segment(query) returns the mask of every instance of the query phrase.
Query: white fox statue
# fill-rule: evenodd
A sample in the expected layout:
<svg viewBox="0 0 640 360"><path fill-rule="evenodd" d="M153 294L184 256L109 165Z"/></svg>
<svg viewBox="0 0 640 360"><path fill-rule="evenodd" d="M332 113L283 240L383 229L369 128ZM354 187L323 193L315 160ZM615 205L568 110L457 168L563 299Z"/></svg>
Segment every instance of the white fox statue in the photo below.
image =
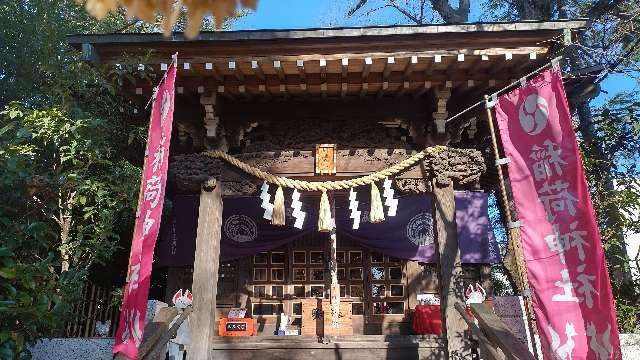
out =
<svg viewBox="0 0 640 360"><path fill-rule="evenodd" d="M184 356L184 346L190 344L190 337L188 323L188 319L182 323L178 329L175 337L168 342L168 360L183 360ZM184 294L181 288L174 295L172 300L177 309L178 314L170 324L169 328L173 325L185 308L191 305L193 300L193 296L189 290L185 290Z"/></svg>
<svg viewBox="0 0 640 360"><path fill-rule="evenodd" d="M467 298L466 302L466 310L468 315L473 318L476 325L478 325L478 321L473 314L470 308L470 304L478 303L480 304L484 302L486 298L486 292L480 284L476 283L474 287L471 283L467 288L465 294Z"/></svg>

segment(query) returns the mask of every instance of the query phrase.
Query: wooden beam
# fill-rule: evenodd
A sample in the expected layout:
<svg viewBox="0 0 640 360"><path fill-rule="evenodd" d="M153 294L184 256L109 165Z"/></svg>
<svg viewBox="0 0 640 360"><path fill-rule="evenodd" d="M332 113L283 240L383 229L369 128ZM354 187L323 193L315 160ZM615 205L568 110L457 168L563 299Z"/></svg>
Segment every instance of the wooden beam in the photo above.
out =
<svg viewBox="0 0 640 360"><path fill-rule="evenodd" d="M406 81L404 81L401 89L396 95L396 97L400 97L404 95L409 90L410 86L410 82Z"/></svg>
<svg viewBox="0 0 640 360"><path fill-rule="evenodd" d="M254 46L256 53L274 53L274 43L305 50L314 49L324 45L327 53L344 48L363 50L367 48L378 49L386 42L395 42L396 47L423 46L435 43L446 43L454 37L465 43L473 42L478 43L495 42L499 39L505 39L504 43L514 47L523 43L538 43L563 34L563 29L578 29L587 26L586 20L561 20L559 21L534 21L503 23L446 24L422 26L378 26L362 28L274 30L254 31L233 31L201 33L197 42L193 41L185 41L183 35L177 34L170 38L163 37L162 34L121 34L99 35L76 35L68 37L68 41L73 44L91 43L96 45L111 44L120 49L125 45L133 46L142 43L151 43L156 42L175 49L177 44L193 47L201 47L211 42L230 43L224 50L239 43L247 43ZM372 38L372 41L362 40Z"/></svg>
<svg viewBox="0 0 640 360"><path fill-rule="evenodd" d="M365 57L364 60L364 65L362 73L362 80L363 82L367 80L370 70L372 63L373 62L372 57Z"/></svg>
<svg viewBox="0 0 640 360"><path fill-rule="evenodd" d="M302 59L297 59L296 62L297 67L298 71L301 81L304 81L305 79L305 73L304 60Z"/></svg>
<svg viewBox="0 0 640 360"><path fill-rule="evenodd" d="M228 91L226 91L226 89L224 85L218 85L217 87L217 91L215 92L221 96L223 96L230 99L234 99L235 97Z"/></svg>
<svg viewBox="0 0 640 360"><path fill-rule="evenodd" d="M464 289L456 225L454 192L452 181L446 187L433 180L433 200L436 235L440 267L440 299L443 323L445 327L444 334L447 340L448 358L453 359L470 358L470 344L464 333L467 326L464 320L454 307L457 302L464 303Z"/></svg>
<svg viewBox="0 0 640 360"><path fill-rule="evenodd" d="M491 342L501 349L508 359L512 360L536 360L524 343L523 344L493 311L487 304L471 304L470 306L475 317L478 321L480 327Z"/></svg>
<svg viewBox="0 0 640 360"><path fill-rule="evenodd" d="M418 56L414 55L413 55L407 63L407 64L405 67L403 74L403 76L405 79L409 77L413 70L413 68L418 62Z"/></svg>
<svg viewBox="0 0 640 360"><path fill-rule="evenodd" d="M424 81L422 87L414 94L414 98L419 98L431 88L431 82L429 81Z"/></svg>
<svg viewBox="0 0 640 360"><path fill-rule="evenodd" d="M348 72L348 67L349 59L347 58L342 58L341 61L341 70L342 78L347 78Z"/></svg>
<svg viewBox="0 0 640 360"><path fill-rule="evenodd" d="M481 67L481 58L483 57L477 56L470 61L470 64L467 70L468 73L471 73L475 71Z"/></svg>
<svg viewBox="0 0 640 360"><path fill-rule="evenodd" d="M327 66L326 59L322 58L320 60L319 58L320 74L320 78L324 81L326 78L326 68Z"/></svg>
<svg viewBox="0 0 640 360"><path fill-rule="evenodd" d="M360 97L363 97L367 95L368 91L368 85L370 85L366 82L363 82L361 86Z"/></svg>
<svg viewBox="0 0 640 360"><path fill-rule="evenodd" d="M386 91L388 88L389 83L387 81L383 81L381 89L380 89L377 94L377 98L380 98L384 96Z"/></svg>
<svg viewBox="0 0 640 360"><path fill-rule="evenodd" d="M273 66L275 70L280 81L284 81L285 79L285 75L283 69L281 65L281 61L279 60L274 60L273 62Z"/></svg>
<svg viewBox="0 0 640 360"><path fill-rule="evenodd" d="M143 339L140 345L138 353L139 358L142 359L155 347L160 339L169 329L169 324L177 317L177 309L174 307L165 307L158 309L158 312L153 317L151 322L145 325Z"/></svg>
<svg viewBox="0 0 640 360"><path fill-rule="evenodd" d="M285 98L288 97L289 93L288 95L287 89L285 84L280 84L279 87L279 93L285 97Z"/></svg>
<svg viewBox="0 0 640 360"><path fill-rule="evenodd" d="M223 79L221 75L220 75L212 62L206 62L205 65L205 70L209 71L214 79L219 82L223 82Z"/></svg>
<svg viewBox="0 0 640 360"><path fill-rule="evenodd" d="M171 319L166 325L173 322L172 326L161 333L161 337L159 338L157 342L148 352L145 356L140 355L139 359L146 360L157 360L164 359L166 355L167 349L167 343L176 335L178 330L184 321L188 321L188 316L192 313L193 309L190 305L176 318L174 323Z"/></svg>
<svg viewBox="0 0 640 360"><path fill-rule="evenodd" d="M391 72L391 65L394 64L395 64L395 57L391 56L390 55L387 59L383 72L383 80L386 80Z"/></svg>
<svg viewBox="0 0 640 360"><path fill-rule="evenodd" d="M221 233L223 204L221 196L221 184L217 183L215 179L209 179L202 187L199 207L192 289L193 297L193 312L190 323L191 333L195 335L191 337L190 343L187 347L190 358L208 360L212 352L216 326L216 303Z"/></svg>
<svg viewBox="0 0 640 360"><path fill-rule="evenodd" d="M246 89L245 85L239 85L238 88L238 92L242 97L246 98L250 98L251 96L251 94L246 91Z"/></svg>
<svg viewBox="0 0 640 360"><path fill-rule="evenodd" d="M435 59L434 61L428 60L426 67L424 71L424 78L430 78L433 72L433 68L435 63Z"/></svg>
<svg viewBox="0 0 640 360"><path fill-rule="evenodd" d="M265 76L260 64L259 63L257 60L251 60L251 67L257 78L261 79L259 80L264 80Z"/></svg>
<svg viewBox="0 0 640 360"><path fill-rule="evenodd" d="M505 359L505 356L497 351L494 347L492 342L486 337L482 331L474 321L466 312L465 307L460 303L456 303L455 308L462 317L467 324L471 331L478 341L482 356L487 357L487 360L501 360Z"/></svg>
<svg viewBox="0 0 640 360"><path fill-rule="evenodd" d="M265 74L265 79L261 79L245 70L243 82L239 82L234 76L225 76L225 82L217 82L212 80L208 72L181 77L176 84L185 88L186 92L195 91L196 87L202 85L209 86L210 81L217 85L224 85L232 88L242 84L246 86L248 90L255 90L261 84L274 88L283 83L289 86L299 86L301 79L298 73L287 75L283 81L275 74ZM388 82L391 89L399 89L404 81L409 81L413 83L421 83L425 81L429 81L435 86L450 80L456 83L463 83L470 78L467 72L456 72L450 75L440 71L434 72L431 76L427 76L422 72L412 72L410 76L405 79L401 71L392 71L385 81L381 72L370 72L365 82L369 83L370 88L379 88L384 81ZM317 92L318 87L322 82L340 87L339 83L344 82L341 73L325 73L323 78L320 73L307 73L304 82L311 87L312 92ZM495 79L500 82L521 76L521 74L513 74L510 69L504 69L493 75L487 74L500 66L496 64L479 72L472 77L475 82L485 83L490 79ZM347 77L347 83L352 84L359 84L363 82L360 73L350 72ZM133 92L137 86L142 88L145 94L153 91L150 85L141 83L134 86L126 86L127 91Z"/></svg>
<svg viewBox="0 0 640 360"><path fill-rule="evenodd" d="M224 163L210 162L204 163L200 161L202 154L189 154L173 158L170 167L170 172L175 175L176 182L190 191L199 190L202 178L206 178L214 174L220 181L235 183L250 181L244 173L240 173L233 167ZM299 151L269 152L242 154L236 155L239 160L275 175L300 178L313 177L315 173L315 163L313 151ZM351 150L338 150L337 154L336 177L349 178L370 174L388 166L388 164L402 161L411 155L411 151L404 149L377 149L373 152L369 149L353 149ZM485 161L478 150L448 148L445 157L454 157L458 165L455 175L460 179L460 183L470 183L479 177L485 170ZM398 175L396 179L406 179L423 180L431 176L425 168L425 164L421 162ZM406 100L387 99L383 100L389 102ZM323 105L327 105L319 101L317 105Z"/></svg>
<svg viewBox="0 0 640 360"><path fill-rule="evenodd" d="M464 61L464 54L458 54L457 61L451 61L446 71L446 73L450 76L457 72L461 65Z"/></svg>
<svg viewBox="0 0 640 360"><path fill-rule="evenodd" d="M242 72L238 67L237 69L237 65L235 61L230 61L229 60L228 65L229 70L231 70L236 78L239 82L243 82L244 80L244 76Z"/></svg>
<svg viewBox="0 0 640 360"><path fill-rule="evenodd" d="M271 98L271 93L268 91L267 90L266 85L262 84L259 84L258 89L259 94L261 94L266 98Z"/></svg>
<svg viewBox="0 0 640 360"><path fill-rule="evenodd" d="M317 61L321 59L328 61L339 61L344 58L348 58L350 62L355 61L361 61L367 58L386 60L390 56L397 58L409 58L414 55L420 58L431 58L454 57L463 52L466 56L477 56L488 55L497 60L504 60L506 52L515 55L528 55L535 52L538 56L547 55L549 51L548 47L538 46L490 47L482 47L476 43L456 49L444 50L450 48L452 44L443 44L438 50L416 51L395 50L384 52L380 51L376 52L343 52L318 54L318 47L314 52L306 53L299 53L299 49L291 53L281 52L275 55L265 55L261 56L252 54L265 54L255 52L253 48L246 49L250 52L238 55L234 52L228 53L218 53L212 56L202 47L190 49L192 56L181 56L181 58L190 63L191 67L195 69L205 63L224 64L231 60L235 60L238 64L243 63L248 63L255 60L264 64L271 63L275 58L279 61L294 62L298 60L309 61ZM158 50L144 61L148 65L155 65L166 62L167 56ZM121 58L104 59L104 64L114 64L119 62ZM274 49L269 49L269 52L278 51L282 48L273 45ZM141 49L130 49L133 54ZM413 49L425 48L423 44ZM171 51L175 53L175 48L172 43ZM229 50L238 50L236 47ZM119 53L125 50L119 49ZM195 54L203 54L199 56Z"/></svg>

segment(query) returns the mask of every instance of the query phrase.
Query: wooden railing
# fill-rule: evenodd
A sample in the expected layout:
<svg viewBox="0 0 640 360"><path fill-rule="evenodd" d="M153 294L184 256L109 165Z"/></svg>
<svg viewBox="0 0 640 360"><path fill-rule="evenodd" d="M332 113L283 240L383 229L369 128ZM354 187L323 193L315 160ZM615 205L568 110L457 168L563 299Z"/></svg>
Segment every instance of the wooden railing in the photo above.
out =
<svg viewBox="0 0 640 360"><path fill-rule="evenodd" d="M96 286L91 283L87 283L83 289L81 300L72 305L72 311L74 318L65 324L64 333L64 337L91 337L96 336L95 326L98 321L111 321L109 332L106 336L114 336L120 312L117 306L112 305L113 295L109 289Z"/></svg>
<svg viewBox="0 0 640 360"><path fill-rule="evenodd" d="M465 306L460 303L456 303L455 308L460 313L479 343L480 349L484 358L491 360L500 360L504 359L515 360L535 360L535 358L528 349L508 328L494 313L490 307L484 304L471 304L470 306L473 313L478 322L477 326L474 319L469 316L465 310Z"/></svg>

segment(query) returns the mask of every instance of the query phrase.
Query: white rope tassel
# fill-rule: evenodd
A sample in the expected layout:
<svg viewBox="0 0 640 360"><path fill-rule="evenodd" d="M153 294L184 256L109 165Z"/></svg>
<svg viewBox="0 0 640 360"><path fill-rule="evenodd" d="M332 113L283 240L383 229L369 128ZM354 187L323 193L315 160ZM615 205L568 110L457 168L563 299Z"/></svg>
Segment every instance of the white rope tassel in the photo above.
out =
<svg viewBox="0 0 640 360"><path fill-rule="evenodd" d="M331 308L331 326L336 329L339 328L340 322L339 323L340 297L340 288L338 283L337 274L337 261L336 257L337 253L337 239L336 235L335 230L331 232L330 239L330 260L331 282L330 302Z"/></svg>
<svg viewBox="0 0 640 360"><path fill-rule="evenodd" d="M391 216L391 217L396 215L398 203L398 199L394 198L395 191L391 188L392 182L388 177L384 181L383 186L384 190L383 195L385 198L385 205L388 207L387 216Z"/></svg>
<svg viewBox="0 0 640 360"><path fill-rule="evenodd" d="M359 203L356 198L357 194L354 190L353 188L350 189L349 198L349 208L351 212L349 217L353 219L353 222L352 229L359 229L361 216L361 211L358 210L358 207Z"/></svg>
<svg viewBox="0 0 640 360"><path fill-rule="evenodd" d="M261 207L266 210L265 211L263 217L265 219L270 221L272 219L273 209L273 204L270 203L271 196L268 191L269 190L269 186L267 182L265 181L262 186L261 189L261 193L260 197L262 201Z"/></svg>
<svg viewBox="0 0 640 360"><path fill-rule="evenodd" d="M295 219L294 227L299 229L303 229L304 221L307 214L301 210L302 204L300 200L300 194L295 188L292 194L292 199L291 206L293 210L292 215Z"/></svg>

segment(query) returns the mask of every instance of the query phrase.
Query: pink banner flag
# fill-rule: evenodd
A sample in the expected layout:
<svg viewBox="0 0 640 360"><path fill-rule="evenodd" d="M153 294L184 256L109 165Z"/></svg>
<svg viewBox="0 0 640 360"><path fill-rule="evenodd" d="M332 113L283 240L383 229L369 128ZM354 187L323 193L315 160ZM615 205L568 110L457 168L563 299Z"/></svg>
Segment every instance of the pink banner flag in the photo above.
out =
<svg viewBox="0 0 640 360"><path fill-rule="evenodd" d="M130 254L129 266L122 307L113 350L114 354L121 353L131 359L137 359L139 347L141 343L144 329L154 250L156 239L158 235L162 212L168 163L168 158L172 127L174 104L174 85L176 73L175 60L155 93L151 114L138 208Z"/></svg>
<svg viewBox="0 0 640 360"><path fill-rule="evenodd" d="M533 304L545 359L621 359L619 335L609 277L599 232L578 148L560 71L550 68L522 87L500 97L496 106L496 116L505 153L508 159L508 171L519 221L524 255Z"/></svg>

